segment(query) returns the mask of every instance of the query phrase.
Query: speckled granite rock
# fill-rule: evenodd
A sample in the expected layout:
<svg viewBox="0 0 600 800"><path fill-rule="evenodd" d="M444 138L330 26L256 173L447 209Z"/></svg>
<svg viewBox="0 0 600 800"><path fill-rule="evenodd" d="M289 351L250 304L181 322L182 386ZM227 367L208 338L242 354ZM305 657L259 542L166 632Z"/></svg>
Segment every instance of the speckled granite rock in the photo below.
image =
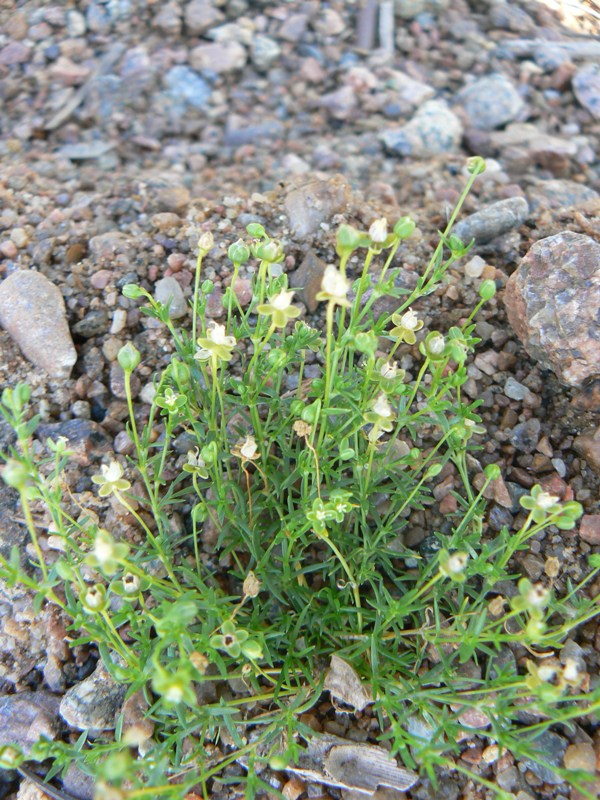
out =
<svg viewBox="0 0 600 800"><path fill-rule="evenodd" d="M552 369L563 383L578 387L587 379L600 373L600 245L588 236L566 231L542 240L534 244L508 282L505 293L505 303L510 323L530 355L546 368Z"/></svg>

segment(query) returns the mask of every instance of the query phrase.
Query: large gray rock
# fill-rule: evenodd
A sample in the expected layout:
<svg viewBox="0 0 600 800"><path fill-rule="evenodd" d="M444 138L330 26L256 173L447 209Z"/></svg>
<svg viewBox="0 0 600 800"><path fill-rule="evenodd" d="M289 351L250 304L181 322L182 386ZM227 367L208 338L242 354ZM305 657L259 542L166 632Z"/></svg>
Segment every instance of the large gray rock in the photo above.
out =
<svg viewBox="0 0 600 800"><path fill-rule="evenodd" d="M300 238L311 236L318 231L322 223L329 222L334 215L347 209L351 199L351 188L346 179L338 174L327 180L313 178L291 189L288 193L285 200L285 210L287 214L289 225L294 234Z"/></svg>
<svg viewBox="0 0 600 800"><path fill-rule="evenodd" d="M512 197L497 202L478 212L467 217L456 225L453 232L468 244L473 238L476 244L484 244L505 233L520 226L528 217L529 209L527 201L521 197Z"/></svg>
<svg viewBox="0 0 600 800"><path fill-rule="evenodd" d="M483 130L492 130L514 120L520 114L524 107L524 102L511 81L506 76L499 74L493 74L479 79L459 92L457 96L457 102L462 106L471 126Z"/></svg>
<svg viewBox="0 0 600 800"><path fill-rule="evenodd" d="M530 355L544 367L553 370L563 383L579 387L586 379L600 375L600 244L584 235L566 231L542 240L533 245L509 280L505 292L505 303L510 323Z"/></svg>
<svg viewBox="0 0 600 800"><path fill-rule="evenodd" d="M402 127L384 130L380 136L387 150L396 155L420 158L425 158L452 151L458 147L463 133L463 128L459 119L443 100L430 100L422 105L412 119Z"/></svg>
<svg viewBox="0 0 600 800"><path fill-rule="evenodd" d="M58 715L59 697L48 692L41 691L35 692L23 692L5 696L0 698L0 745L15 744L22 748L27 756L32 746L42 735L50 739L54 739L60 730L61 724Z"/></svg>
<svg viewBox="0 0 600 800"><path fill-rule="evenodd" d="M26 358L35 365L45 370L52 378L68 378L77 359L77 355L67 323L65 304L61 293L58 288L39 272L19 270L8 276L0 285L0 322L19 347Z"/></svg>
<svg viewBox="0 0 600 800"><path fill-rule="evenodd" d="M93 673L87 678L74 686L65 693L60 704L60 715L70 726L78 730L114 730L116 723L116 717L126 691L126 686L117 683L100 661Z"/></svg>
<svg viewBox="0 0 600 800"><path fill-rule="evenodd" d="M600 65L596 64L586 64L577 70L572 80L572 85L574 93L579 103L589 111L596 119L600 119Z"/></svg>

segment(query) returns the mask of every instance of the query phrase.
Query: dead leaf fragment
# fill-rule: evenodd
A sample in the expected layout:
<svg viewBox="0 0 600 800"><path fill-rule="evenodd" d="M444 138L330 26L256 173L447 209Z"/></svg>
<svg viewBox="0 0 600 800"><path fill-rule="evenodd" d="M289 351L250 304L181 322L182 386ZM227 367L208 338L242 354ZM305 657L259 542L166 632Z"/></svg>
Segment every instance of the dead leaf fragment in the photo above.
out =
<svg viewBox="0 0 600 800"><path fill-rule="evenodd" d="M369 686L361 682L357 673L351 665L337 655L332 655L329 669L325 678L324 688L329 691L334 698L361 712L367 705L375 702Z"/></svg>

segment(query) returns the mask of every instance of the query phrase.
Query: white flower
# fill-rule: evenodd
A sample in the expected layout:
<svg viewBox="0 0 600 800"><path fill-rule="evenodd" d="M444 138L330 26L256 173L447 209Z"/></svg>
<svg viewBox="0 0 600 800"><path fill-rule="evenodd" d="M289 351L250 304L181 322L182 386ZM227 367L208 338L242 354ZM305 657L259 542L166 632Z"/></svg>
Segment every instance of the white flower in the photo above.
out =
<svg viewBox="0 0 600 800"><path fill-rule="evenodd" d="M393 416L393 412L386 395L382 391L378 396L374 402L372 408L374 413L380 417L385 419L389 419Z"/></svg>
<svg viewBox="0 0 600 800"><path fill-rule="evenodd" d="M212 321L208 328L206 337L201 337L197 340L200 347L196 353L195 358L201 360L206 360L212 357L226 361L230 360L232 356L231 352L237 343L235 337L231 335L227 335L225 326Z"/></svg>
<svg viewBox="0 0 600 800"><path fill-rule="evenodd" d="M254 437L252 435L248 435L240 447L239 451L242 457L246 460L253 460L256 456L258 452L258 447Z"/></svg>
<svg viewBox="0 0 600 800"><path fill-rule="evenodd" d="M107 531L100 529L95 537L93 554L101 566L105 565L113 559L115 551L115 542Z"/></svg>
<svg viewBox="0 0 600 800"><path fill-rule="evenodd" d="M562 676L564 680L568 683L577 683L579 680L579 670L576 660L571 658L567 658L564 665L562 672Z"/></svg>
<svg viewBox="0 0 600 800"><path fill-rule="evenodd" d="M440 355L444 351L445 345L445 340L442 334L438 334L440 335L433 336L428 340L427 344L431 354L436 355Z"/></svg>
<svg viewBox="0 0 600 800"><path fill-rule="evenodd" d="M123 588L126 594L133 594L137 593L140 587L140 578L133 574L128 572L122 577Z"/></svg>
<svg viewBox="0 0 600 800"><path fill-rule="evenodd" d="M378 244L384 243L388 235L387 230L387 220L384 218L380 218L375 220L371 225L368 232L370 238L373 243Z"/></svg>
<svg viewBox="0 0 600 800"><path fill-rule="evenodd" d="M406 330L413 331L417 330L420 326L419 324L420 322L416 313L410 307L402 316L400 321L400 325Z"/></svg>
<svg viewBox="0 0 600 800"><path fill-rule="evenodd" d="M549 590L544 587L540 582L531 587L531 589L527 592L526 599L529 605L535 608L543 608L547 605L549 594Z"/></svg>
<svg viewBox="0 0 600 800"><path fill-rule="evenodd" d="M381 366L380 371L380 375L385 379L393 379L397 376L398 370L398 366L396 361L390 363L386 362Z"/></svg>
<svg viewBox="0 0 600 800"><path fill-rule="evenodd" d="M350 289L350 282L335 266L330 264L326 268L322 279L321 290L316 296L316 300L324 300L344 306L349 306L346 296Z"/></svg>
<svg viewBox="0 0 600 800"><path fill-rule="evenodd" d="M536 500L536 504L539 509L544 510L548 509L560 502L560 498L549 493L542 491L537 495Z"/></svg>
<svg viewBox="0 0 600 800"><path fill-rule="evenodd" d="M278 310L286 310L290 305L295 292L282 290L275 296L270 299L270 304Z"/></svg>
<svg viewBox="0 0 600 800"><path fill-rule="evenodd" d="M453 574L458 574L464 571L469 557L468 554L462 552L458 552L450 555L446 564L447 572Z"/></svg>

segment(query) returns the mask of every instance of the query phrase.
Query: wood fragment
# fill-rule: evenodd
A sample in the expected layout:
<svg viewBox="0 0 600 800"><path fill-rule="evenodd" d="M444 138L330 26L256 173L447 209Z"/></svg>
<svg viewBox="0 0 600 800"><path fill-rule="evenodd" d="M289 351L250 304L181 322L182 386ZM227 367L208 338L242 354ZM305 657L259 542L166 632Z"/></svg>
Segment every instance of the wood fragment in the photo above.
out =
<svg viewBox="0 0 600 800"><path fill-rule="evenodd" d="M373 50L375 41L375 33L377 20L378 6L378 0L366 0L359 11L357 25L357 41L356 46L359 51L369 53Z"/></svg>
<svg viewBox="0 0 600 800"><path fill-rule="evenodd" d="M381 0L379 10L379 37L380 47L388 58L391 59L394 53L395 32L394 4L393 0Z"/></svg>
<svg viewBox="0 0 600 800"><path fill-rule="evenodd" d="M331 658L330 667L324 680L324 688L330 692L332 697L353 708L360 711L373 702L373 697L369 686L362 683L356 671L345 660L334 654Z"/></svg>

